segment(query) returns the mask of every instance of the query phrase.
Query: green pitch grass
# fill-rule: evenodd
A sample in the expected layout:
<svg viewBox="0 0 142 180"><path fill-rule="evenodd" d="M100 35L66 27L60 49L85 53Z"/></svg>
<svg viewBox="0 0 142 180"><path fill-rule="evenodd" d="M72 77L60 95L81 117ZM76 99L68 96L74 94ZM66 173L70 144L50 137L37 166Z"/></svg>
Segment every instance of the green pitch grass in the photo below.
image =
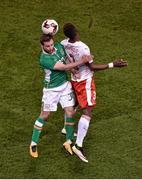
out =
<svg viewBox="0 0 142 180"><path fill-rule="evenodd" d="M114 178L118 179L123 178L142 178L142 10L142 0L136 0L59 0L29 0L1 0L0 3L0 178L38 178L42 179L55 178ZM29 148L34 120L38 117L40 110L40 101L42 96L43 74L39 67L38 60L40 50L39 39L41 32L40 28L42 21L48 18L54 18L59 24L60 28L58 33L55 38L58 41L64 38L62 31L63 22L73 22L80 30L82 39L90 48L96 63L107 63L117 58L123 58L127 60L129 64L128 68L120 69L113 69L95 73L97 90L97 106L93 111L93 116L89 131L84 143L86 153L89 163L85 164L74 155L69 157L65 152L62 147L65 137L60 132L63 126L63 113L60 106L57 112L51 116L42 134L39 146L39 159L32 159L29 155ZM77 118L81 115L79 110Z"/></svg>

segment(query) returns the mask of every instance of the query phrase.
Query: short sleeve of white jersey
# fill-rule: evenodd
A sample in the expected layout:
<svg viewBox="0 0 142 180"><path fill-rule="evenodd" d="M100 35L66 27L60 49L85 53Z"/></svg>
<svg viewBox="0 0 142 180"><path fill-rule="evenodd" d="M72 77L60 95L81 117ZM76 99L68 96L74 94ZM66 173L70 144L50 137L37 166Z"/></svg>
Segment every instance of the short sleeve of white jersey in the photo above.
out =
<svg viewBox="0 0 142 180"><path fill-rule="evenodd" d="M70 63L73 62L72 58L70 56L67 51L66 51L67 56L65 60L68 65ZM68 39L64 39L64 40L62 40L60 43L65 47L67 45ZM66 50L66 49L65 49Z"/></svg>
<svg viewBox="0 0 142 180"><path fill-rule="evenodd" d="M68 39L65 39L60 42L64 47L67 43Z"/></svg>
<svg viewBox="0 0 142 180"><path fill-rule="evenodd" d="M84 54L89 55L91 55L90 50L90 49L85 43L84 46ZM90 65L93 61L93 59L92 59L89 61Z"/></svg>
<svg viewBox="0 0 142 180"><path fill-rule="evenodd" d="M60 44L62 44L64 47L64 49L67 44L68 40L69 39L65 39L61 41ZM66 48L65 50L68 57L69 56L70 57L67 51L66 52Z"/></svg>
<svg viewBox="0 0 142 180"><path fill-rule="evenodd" d="M90 55L90 50L88 46L84 44L83 49L84 47L84 52L86 55Z"/></svg>

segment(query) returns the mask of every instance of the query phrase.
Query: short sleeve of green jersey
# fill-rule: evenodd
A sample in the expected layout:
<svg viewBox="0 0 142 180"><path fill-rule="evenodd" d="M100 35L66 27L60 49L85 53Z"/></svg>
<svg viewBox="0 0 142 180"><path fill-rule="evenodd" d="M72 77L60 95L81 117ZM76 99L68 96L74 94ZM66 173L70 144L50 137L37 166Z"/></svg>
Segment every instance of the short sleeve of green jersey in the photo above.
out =
<svg viewBox="0 0 142 180"><path fill-rule="evenodd" d="M55 58L53 58L49 56L49 57L43 54L42 54L40 58L40 63L43 68L48 69L52 69L53 70L56 63L58 63L53 59Z"/></svg>
<svg viewBox="0 0 142 180"><path fill-rule="evenodd" d="M66 51L64 47L64 46L60 44L62 47L65 54L65 58L67 55Z"/></svg>
<svg viewBox="0 0 142 180"><path fill-rule="evenodd" d="M56 43L55 45L55 49L56 47L58 49L58 53L65 57L67 56L66 50L65 50L64 46L60 43Z"/></svg>

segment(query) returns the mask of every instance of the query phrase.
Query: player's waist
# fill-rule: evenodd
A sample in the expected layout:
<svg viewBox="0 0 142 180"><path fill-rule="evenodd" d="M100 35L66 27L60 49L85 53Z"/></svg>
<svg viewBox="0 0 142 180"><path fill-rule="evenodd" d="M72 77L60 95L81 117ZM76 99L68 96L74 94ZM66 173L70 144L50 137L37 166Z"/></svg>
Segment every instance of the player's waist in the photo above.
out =
<svg viewBox="0 0 142 180"><path fill-rule="evenodd" d="M75 81L79 82L87 79L93 77L93 73L90 73L86 75L81 75L80 78L76 78L76 76L74 75L71 76L71 80L74 81Z"/></svg>
<svg viewBox="0 0 142 180"><path fill-rule="evenodd" d="M59 86L50 87L50 88L46 86L44 86L44 90L49 91L61 91L65 89L70 83L69 81L67 81L63 82L64 83L57 85Z"/></svg>

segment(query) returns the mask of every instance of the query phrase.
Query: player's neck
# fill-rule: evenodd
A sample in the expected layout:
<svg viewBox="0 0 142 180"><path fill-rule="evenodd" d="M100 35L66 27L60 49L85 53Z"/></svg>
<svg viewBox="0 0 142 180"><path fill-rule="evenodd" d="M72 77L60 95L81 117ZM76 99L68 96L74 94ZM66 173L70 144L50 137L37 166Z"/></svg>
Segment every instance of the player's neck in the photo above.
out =
<svg viewBox="0 0 142 180"><path fill-rule="evenodd" d="M74 43L81 40L80 39L78 36L73 39L69 39L70 44L71 43Z"/></svg>
<svg viewBox="0 0 142 180"><path fill-rule="evenodd" d="M74 43L77 41L69 39L69 41L67 42Z"/></svg>

